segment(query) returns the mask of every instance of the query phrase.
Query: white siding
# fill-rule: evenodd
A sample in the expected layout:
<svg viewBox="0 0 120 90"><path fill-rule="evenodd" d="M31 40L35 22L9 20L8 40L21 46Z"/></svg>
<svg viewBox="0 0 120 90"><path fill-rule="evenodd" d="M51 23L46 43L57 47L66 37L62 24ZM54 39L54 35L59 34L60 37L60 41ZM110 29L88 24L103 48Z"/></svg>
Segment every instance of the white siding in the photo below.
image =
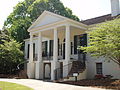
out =
<svg viewBox="0 0 120 90"><path fill-rule="evenodd" d="M120 79L120 66L112 61L105 60L105 58L100 58L96 59L98 58L93 58L89 56L88 55L87 61L88 59L87 64L87 78L89 79L94 78L94 77L96 74L96 63L101 62L102 62L102 67L104 77L106 75L112 75L114 79Z"/></svg>

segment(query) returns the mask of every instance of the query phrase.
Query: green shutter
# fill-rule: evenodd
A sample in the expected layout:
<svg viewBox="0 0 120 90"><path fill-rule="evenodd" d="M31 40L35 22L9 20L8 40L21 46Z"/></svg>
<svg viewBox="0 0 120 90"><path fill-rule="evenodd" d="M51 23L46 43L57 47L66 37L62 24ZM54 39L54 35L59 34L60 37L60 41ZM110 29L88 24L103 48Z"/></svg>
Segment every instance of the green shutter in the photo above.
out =
<svg viewBox="0 0 120 90"><path fill-rule="evenodd" d="M75 35L74 38L74 54L77 54L77 35Z"/></svg>
<svg viewBox="0 0 120 90"><path fill-rule="evenodd" d="M33 58L35 58L35 43L33 43Z"/></svg>
<svg viewBox="0 0 120 90"><path fill-rule="evenodd" d="M45 56L47 56L47 49L48 43L49 42L45 41Z"/></svg>
<svg viewBox="0 0 120 90"><path fill-rule="evenodd" d="M28 44L27 51L27 58L29 58L29 56L30 44Z"/></svg>
<svg viewBox="0 0 120 90"><path fill-rule="evenodd" d="M49 55L52 56L53 56L53 40L50 40L49 44L50 42L49 47Z"/></svg>

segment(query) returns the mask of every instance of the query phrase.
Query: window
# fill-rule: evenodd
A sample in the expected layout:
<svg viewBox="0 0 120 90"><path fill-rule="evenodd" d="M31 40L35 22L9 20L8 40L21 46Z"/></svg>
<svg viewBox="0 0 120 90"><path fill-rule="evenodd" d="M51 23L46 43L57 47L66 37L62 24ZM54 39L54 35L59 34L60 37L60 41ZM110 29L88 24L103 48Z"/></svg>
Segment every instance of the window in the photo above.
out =
<svg viewBox="0 0 120 90"><path fill-rule="evenodd" d="M87 34L82 34L80 35L75 35L74 38L74 54L77 54L78 52L77 47L80 46L84 46L82 47L87 46ZM79 53L82 53L84 51L80 50Z"/></svg>
<svg viewBox="0 0 120 90"><path fill-rule="evenodd" d="M102 63L96 63L96 74L102 74Z"/></svg>

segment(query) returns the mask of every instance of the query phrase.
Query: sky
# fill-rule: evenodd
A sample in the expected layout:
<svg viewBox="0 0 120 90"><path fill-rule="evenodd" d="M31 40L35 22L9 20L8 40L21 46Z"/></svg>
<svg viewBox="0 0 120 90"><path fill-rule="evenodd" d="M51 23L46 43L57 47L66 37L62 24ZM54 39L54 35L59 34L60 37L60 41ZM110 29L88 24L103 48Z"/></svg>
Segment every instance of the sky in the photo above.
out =
<svg viewBox="0 0 120 90"><path fill-rule="evenodd" d="M111 12L111 7L110 0L61 0L62 3L63 1L64 6L68 7L69 8L74 12L72 13L80 18L80 20L82 20L88 19L92 18L108 14L112 13ZM24 0L1 0L0 3L0 29L2 29L3 25L4 22L9 15L13 10L13 7L19 2Z"/></svg>

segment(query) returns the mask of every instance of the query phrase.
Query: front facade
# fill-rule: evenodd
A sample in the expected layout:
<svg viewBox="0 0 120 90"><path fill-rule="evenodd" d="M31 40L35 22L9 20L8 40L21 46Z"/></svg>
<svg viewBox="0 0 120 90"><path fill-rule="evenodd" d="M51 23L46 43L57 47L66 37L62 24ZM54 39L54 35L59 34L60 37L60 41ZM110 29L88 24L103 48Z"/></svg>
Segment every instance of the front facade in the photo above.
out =
<svg viewBox="0 0 120 90"><path fill-rule="evenodd" d="M114 77L112 78L119 78L120 80L120 67L115 63L114 62L105 60L105 58L94 58L87 54L82 51L78 50L78 46L87 46L89 41L89 37L88 37L86 32L91 26L92 25L82 24L86 22L81 23L53 13L46 11L43 12L43 13L28 30L30 33L30 39L26 39L25 42L25 59L29 61L27 64L27 73L29 78L42 79L56 80L60 79L69 80L74 80L74 76L77 76L79 80L80 79L89 79L94 78L95 75L99 74L106 75L110 75Z"/></svg>

